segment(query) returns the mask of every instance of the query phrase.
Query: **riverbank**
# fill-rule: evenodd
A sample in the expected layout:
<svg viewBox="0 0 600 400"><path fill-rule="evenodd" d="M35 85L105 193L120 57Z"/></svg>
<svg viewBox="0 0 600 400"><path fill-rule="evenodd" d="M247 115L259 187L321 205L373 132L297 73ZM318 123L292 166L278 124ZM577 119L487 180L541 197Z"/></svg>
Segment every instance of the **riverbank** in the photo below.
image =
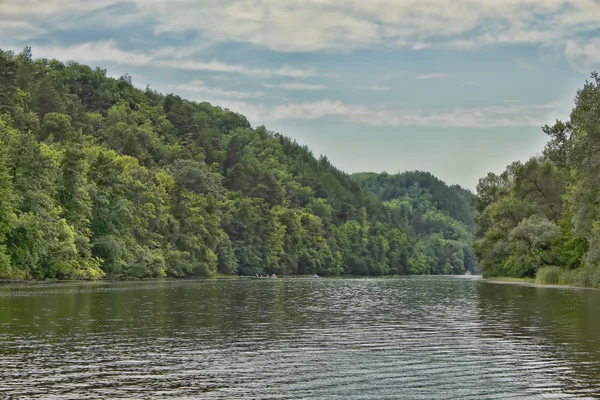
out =
<svg viewBox="0 0 600 400"><path fill-rule="evenodd" d="M0 285L10 284L29 285L62 284L71 283L91 282L100 284L103 283L133 283L140 282L201 280L223 280L254 279L256 276L246 275L229 275L218 274L208 277L187 277L133 278L106 277L99 279L47 279L40 280L34 279L0 279ZM319 276L319 278L329 278L346 279L391 278L432 277L447 277L463 279L481 279L481 275L385 275L381 276L375 275L359 275L345 274L334 276ZM277 279L291 280L296 279L314 279L311 273L306 275L280 275ZM514 278L505 278L509 280Z"/></svg>
<svg viewBox="0 0 600 400"><path fill-rule="evenodd" d="M500 284L510 284L524 286L544 288L552 288L575 289L584 289L599 290L598 288L582 286L573 285L551 284L542 283L536 282L535 278L524 278L502 277L494 277L492 278L481 278L482 281L491 283Z"/></svg>
<svg viewBox="0 0 600 400"><path fill-rule="evenodd" d="M254 278L254 276L236 275L229 275L218 274L208 277L176 277L144 278L125 278L127 279L112 277L97 279L51 279L49 278L41 280L35 279L0 279L0 285L16 284L23 285L38 285L68 283L81 283L85 282L100 283L129 283L144 282L167 281L220 280L232 280ZM278 279L305 279L312 278L312 275L286 275L278 277ZM348 278L355 276L344 276Z"/></svg>

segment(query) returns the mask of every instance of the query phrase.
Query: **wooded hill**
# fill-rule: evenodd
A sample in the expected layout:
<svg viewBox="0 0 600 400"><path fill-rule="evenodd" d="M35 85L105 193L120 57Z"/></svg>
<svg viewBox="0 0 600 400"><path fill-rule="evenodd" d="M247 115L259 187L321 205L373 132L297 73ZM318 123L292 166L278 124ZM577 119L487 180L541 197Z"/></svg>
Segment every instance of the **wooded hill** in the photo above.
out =
<svg viewBox="0 0 600 400"><path fill-rule="evenodd" d="M473 268L470 250L472 226L462 205L442 203L434 187L410 185L406 196L401 189L383 201L363 188L348 175L336 168L324 157L315 158L309 149L262 126L253 128L244 116L209 104L185 100L176 95L136 89L127 75L117 79L109 78L103 69L45 59L34 59L29 48L18 54L0 50L0 279L76 279L211 276L218 274L355 274L359 275L460 273Z"/></svg>

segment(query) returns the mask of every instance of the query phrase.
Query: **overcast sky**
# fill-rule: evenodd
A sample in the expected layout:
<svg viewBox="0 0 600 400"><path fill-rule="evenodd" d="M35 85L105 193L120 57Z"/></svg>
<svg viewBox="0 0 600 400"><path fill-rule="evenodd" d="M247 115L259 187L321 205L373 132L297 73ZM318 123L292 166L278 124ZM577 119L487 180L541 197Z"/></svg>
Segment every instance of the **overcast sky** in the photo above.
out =
<svg viewBox="0 0 600 400"><path fill-rule="evenodd" d="M326 154L335 165L348 172L426 170L446 181L473 189L480 178L490 171L501 172L512 160L523 160L542 151L546 138L539 127L568 117L576 90L583 85L592 70L600 70L600 0L137 0L0 0L0 48L17 50L31 45L34 56L71 60L105 68L112 77L130 73L136 85L174 93L193 100L210 102L245 114L254 126L263 124L310 147L315 155Z"/></svg>

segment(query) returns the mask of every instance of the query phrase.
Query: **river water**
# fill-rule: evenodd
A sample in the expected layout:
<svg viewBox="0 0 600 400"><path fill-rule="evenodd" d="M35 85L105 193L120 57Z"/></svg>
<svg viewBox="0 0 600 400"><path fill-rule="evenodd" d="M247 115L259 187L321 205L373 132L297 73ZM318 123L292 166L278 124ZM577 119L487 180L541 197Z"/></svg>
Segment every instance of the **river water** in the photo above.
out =
<svg viewBox="0 0 600 400"><path fill-rule="evenodd" d="M0 398L78 398L321 399L408 399L593 398L600 395L600 291L533 287L491 283L464 277L410 277L371 279L188 280L115 283L76 283L0 286Z"/></svg>

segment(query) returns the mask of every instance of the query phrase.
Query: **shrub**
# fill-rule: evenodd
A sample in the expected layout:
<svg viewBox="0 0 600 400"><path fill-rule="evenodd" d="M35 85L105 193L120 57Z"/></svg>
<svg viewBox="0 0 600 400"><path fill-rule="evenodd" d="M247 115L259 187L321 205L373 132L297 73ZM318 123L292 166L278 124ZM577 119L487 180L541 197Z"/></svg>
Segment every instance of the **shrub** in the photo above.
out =
<svg viewBox="0 0 600 400"><path fill-rule="evenodd" d="M555 285L559 284L559 280L563 271L566 271L556 266L547 266L539 269L536 274L536 283L541 284L548 284Z"/></svg>

